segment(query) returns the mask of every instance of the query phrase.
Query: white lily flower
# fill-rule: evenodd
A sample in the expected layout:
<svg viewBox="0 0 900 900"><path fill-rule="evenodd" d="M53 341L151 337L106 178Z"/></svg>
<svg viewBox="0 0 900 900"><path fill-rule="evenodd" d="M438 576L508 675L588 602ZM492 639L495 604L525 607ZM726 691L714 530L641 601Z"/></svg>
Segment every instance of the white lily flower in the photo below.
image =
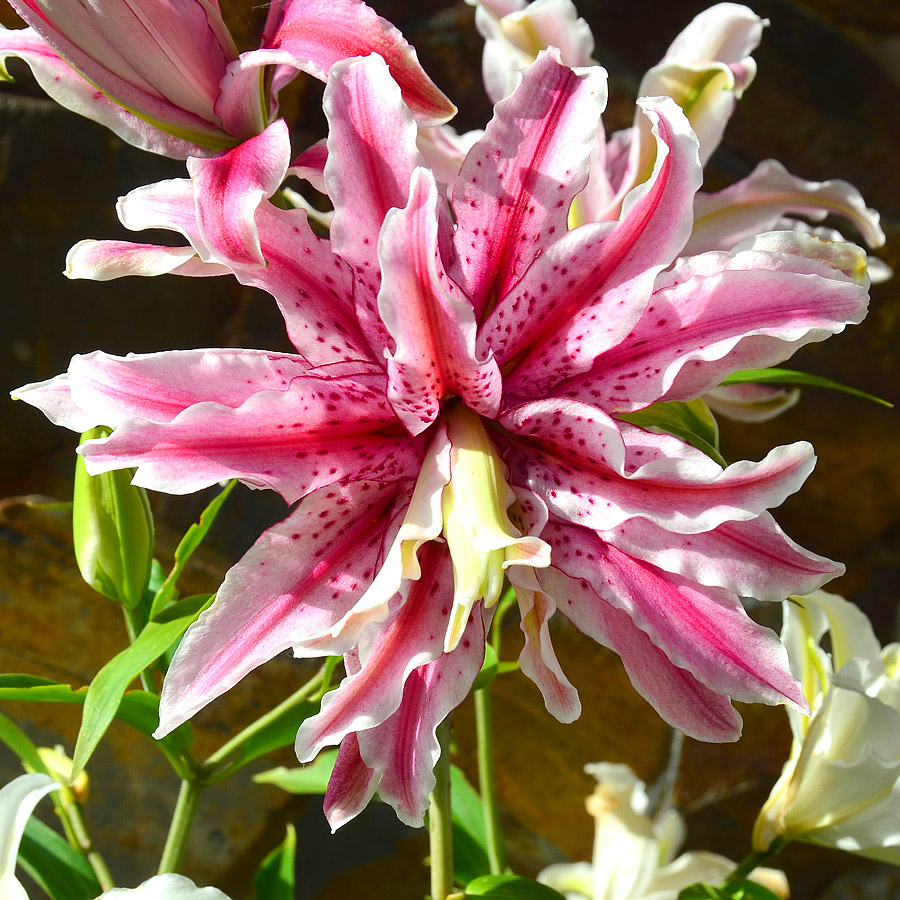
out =
<svg viewBox="0 0 900 900"><path fill-rule="evenodd" d="M792 669L801 682L812 712L808 719L789 713L794 737L791 755L758 818L754 830L754 847L765 850L777 839L797 840L834 847L874 859L900 864L900 644L881 647L866 616L858 608L839 596L820 591L785 604L786 610L782 638L788 649ZM820 647L825 632L830 632L831 655Z"/></svg>
<svg viewBox="0 0 900 900"><path fill-rule="evenodd" d="M27 900L25 889L15 875L15 870L18 850L27 821L37 803L51 791L59 789L60 785L47 775L37 773L20 776L0 790L0 900Z"/></svg>
<svg viewBox="0 0 900 900"><path fill-rule="evenodd" d="M39 801L51 791L60 789L61 785L44 773L32 773L18 777L0 790L0 900L29 900L22 883L14 876L19 847L27 821ZM156 875L134 889L116 888L104 892L98 900L111 900L115 898L135 900L230 900L224 893L213 887L198 888L189 878L175 874Z"/></svg>
<svg viewBox="0 0 900 900"><path fill-rule="evenodd" d="M697 882L719 884L735 870L735 863L725 857L703 851L690 852L675 857L685 835L685 821L674 809L667 809L650 818L647 814L649 799L645 785L626 764L597 763L586 767L586 771L598 778L598 785L586 802L588 812L595 817L595 838L592 864L584 863L550 865L538 875L538 880L561 893L569 900L675 900L682 889ZM789 895L784 873L768 869L757 869L749 876L783 898Z"/></svg>

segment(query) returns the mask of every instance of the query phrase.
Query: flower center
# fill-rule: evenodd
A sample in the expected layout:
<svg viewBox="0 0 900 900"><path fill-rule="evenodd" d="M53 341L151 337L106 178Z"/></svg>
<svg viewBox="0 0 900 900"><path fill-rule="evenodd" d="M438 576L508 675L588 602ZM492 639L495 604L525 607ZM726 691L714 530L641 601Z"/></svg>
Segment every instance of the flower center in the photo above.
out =
<svg viewBox="0 0 900 900"><path fill-rule="evenodd" d="M506 468L477 414L460 404L447 415L446 422L450 445L450 479L443 490L441 500L443 535L449 548L454 574L454 600L444 648L447 653L457 645L475 603L481 599L488 608L497 603L503 587L506 568L512 565L548 566L550 561L550 547L538 537L522 535L510 522L508 510L516 501L516 495L507 482Z"/></svg>

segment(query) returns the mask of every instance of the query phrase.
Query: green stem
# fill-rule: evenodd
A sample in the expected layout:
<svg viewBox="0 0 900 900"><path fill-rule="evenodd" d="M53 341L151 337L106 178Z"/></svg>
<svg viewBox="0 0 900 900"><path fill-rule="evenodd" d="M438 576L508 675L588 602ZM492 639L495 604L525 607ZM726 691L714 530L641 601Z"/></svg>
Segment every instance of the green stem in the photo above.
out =
<svg viewBox="0 0 900 900"><path fill-rule="evenodd" d="M431 900L445 900L453 890L454 876L450 775L450 717L448 716L438 727L436 733L440 747L440 757L434 768L436 784L430 798L428 817L430 848L431 890Z"/></svg>
<svg viewBox="0 0 900 900"><path fill-rule="evenodd" d="M209 757L200 767L202 773L209 776L204 778L204 784L211 784L220 781L230 773L227 768L218 772L214 771L229 759L250 739L265 728L274 720L293 708L310 699L322 685L326 669L324 665L316 675L289 697L270 711L237 734Z"/></svg>
<svg viewBox="0 0 900 900"><path fill-rule="evenodd" d="M181 865L184 857L188 838L198 806L203 787L197 780L182 780L181 786L166 842L158 870L158 874L175 873Z"/></svg>
<svg viewBox="0 0 900 900"><path fill-rule="evenodd" d="M115 882L103 857L95 847L87 829L80 806L74 799L68 801L64 799L58 811L70 844L84 857L91 867L101 888L105 891L115 887Z"/></svg>
<svg viewBox="0 0 900 900"><path fill-rule="evenodd" d="M483 809L488 858L491 874L496 875L503 874L506 865L504 839L499 824L498 808L495 787L494 770L492 716L491 700L488 686L474 692L479 788Z"/></svg>
<svg viewBox="0 0 900 900"><path fill-rule="evenodd" d="M139 635L143 627L143 622L138 608L130 609L123 604L122 606L129 643L133 644ZM144 690L154 694L158 694L158 690L150 674L143 669L140 673L140 680Z"/></svg>
<svg viewBox="0 0 900 900"><path fill-rule="evenodd" d="M768 861L779 853L789 843L789 839L780 836L774 840L767 850L761 851L753 851L744 858L727 878L725 883L744 880L752 871Z"/></svg>

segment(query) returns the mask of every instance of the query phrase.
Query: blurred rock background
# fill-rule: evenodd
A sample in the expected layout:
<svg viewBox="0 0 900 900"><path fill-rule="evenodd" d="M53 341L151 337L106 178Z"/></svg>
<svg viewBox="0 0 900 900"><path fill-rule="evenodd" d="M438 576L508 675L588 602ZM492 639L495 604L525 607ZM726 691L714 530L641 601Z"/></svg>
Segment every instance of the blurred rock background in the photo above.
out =
<svg viewBox="0 0 900 900"><path fill-rule="evenodd" d="M183 164L134 151L103 128L56 107L33 84L25 67L11 64L17 85L0 87L0 248L5 324L0 331L0 382L4 391L64 371L72 354L100 348L117 353L209 346L288 347L272 300L228 279L131 279L112 283L68 282L61 274L67 248L83 237L128 237L115 218L115 199L135 186L184 174ZM849 179L881 213L888 243L877 254L900 269L900 12L897 0L759 0L752 8L772 21L756 54L760 74L741 102L707 173L707 187L718 188L747 174L761 158L775 157L804 179ZM590 858L593 824L582 804L592 785L581 766L596 760L626 761L651 782L667 761L669 732L630 687L617 660L563 624L554 638L564 667L583 695L584 715L575 725L561 726L548 716L533 685L516 675L494 682L499 788L514 869L530 875L552 861ZM69 500L74 436L50 425L29 406L2 401L0 449L0 672L29 672L85 685L126 639L118 611L82 585L72 558L70 528L65 513L30 510L18 498L33 495ZM774 445L807 438L818 448L819 466L803 490L778 511L779 521L800 544L847 563L848 573L832 586L864 607L885 641L897 639L897 587L900 570L900 413L833 393L806 390L798 406L770 424L751 426L721 422L726 458L759 459ZM427 889L425 836L397 827L390 811L376 806L331 838L316 799L292 798L246 779L206 791L184 869L200 884L213 883L237 897L245 896L255 864L282 836L285 821L300 821L300 898L421 898ZM788 751L790 734L782 711L745 707L745 738L727 747L687 743L675 797L689 821L689 847L711 848L739 860L748 849L749 828ZM132 885L153 873L177 788L160 755L133 731L116 724L91 763L92 800L87 812L91 829L122 883ZM611 72L608 131L630 124L637 84L704 2L582 0L578 8L597 36L596 56ZM415 44L424 65L462 111L454 124L460 131L483 126L491 114L479 81L481 47L470 6L446 0L386 0L372 4ZM792 367L827 376L900 403L900 288L896 279L873 288L871 313L863 325L796 355ZM898 872L848 856L797 846L782 858L796 898L900 898ZM285 508L272 496L240 490L230 501L190 576L190 591L214 590L225 570ZM291 693L305 676L299 663L284 658L265 667L196 719L199 741L208 753L265 708ZM79 722L79 708L4 703L1 707L42 744L62 743L71 753ZM320 84L300 77L283 101L297 151L324 134ZM178 538L209 498L158 496L159 556L166 563ZM230 0L226 14L244 50L253 46L266 10L245 0ZM457 761L475 778L472 711L464 707L457 716ZM19 773L18 762L0 746L0 783ZM518 631L512 622L504 657L517 654ZM13 28L18 21L4 5L0 21ZM291 762L289 749L270 764Z"/></svg>

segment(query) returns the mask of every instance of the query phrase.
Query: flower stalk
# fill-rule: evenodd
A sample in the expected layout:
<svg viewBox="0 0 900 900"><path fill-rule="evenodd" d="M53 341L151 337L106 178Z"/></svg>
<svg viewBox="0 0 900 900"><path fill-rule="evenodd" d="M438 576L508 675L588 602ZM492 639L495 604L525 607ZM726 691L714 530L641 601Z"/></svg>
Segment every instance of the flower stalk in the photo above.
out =
<svg viewBox="0 0 900 900"><path fill-rule="evenodd" d="M450 717L448 716L438 727L436 733L440 747L440 755L434 770L436 781L435 787L431 794L428 815L430 851L431 886L431 900L444 900L453 892L454 876L450 771Z"/></svg>
<svg viewBox="0 0 900 900"><path fill-rule="evenodd" d="M157 874L176 873L183 861L189 836L204 785L197 779L183 779Z"/></svg>
<svg viewBox="0 0 900 900"><path fill-rule="evenodd" d="M492 713L489 685L473 692L474 699L477 742L477 756L479 779L479 789L482 802L488 858L491 874L498 875L504 873L506 862L504 841L499 821L494 772Z"/></svg>

